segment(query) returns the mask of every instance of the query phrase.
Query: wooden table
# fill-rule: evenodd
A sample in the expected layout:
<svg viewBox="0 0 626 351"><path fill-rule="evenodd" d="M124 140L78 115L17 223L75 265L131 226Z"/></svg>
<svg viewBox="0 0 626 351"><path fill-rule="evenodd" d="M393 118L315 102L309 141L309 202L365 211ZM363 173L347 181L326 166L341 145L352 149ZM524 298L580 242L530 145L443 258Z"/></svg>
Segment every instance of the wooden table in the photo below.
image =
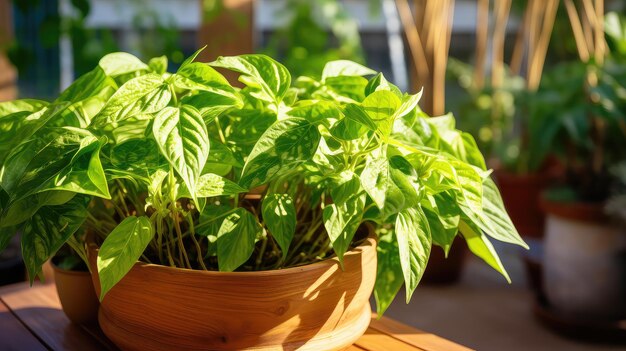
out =
<svg viewBox="0 0 626 351"><path fill-rule="evenodd" d="M37 284L31 288L25 282L0 288L0 350L75 350L79 351L100 350L118 350L97 327L78 326L71 323L62 312L54 284ZM380 320L373 318L369 328L363 336L347 350L354 351L364 350L379 351L406 351L413 350L436 351L460 351L469 349L437 336L405 325L383 316Z"/></svg>

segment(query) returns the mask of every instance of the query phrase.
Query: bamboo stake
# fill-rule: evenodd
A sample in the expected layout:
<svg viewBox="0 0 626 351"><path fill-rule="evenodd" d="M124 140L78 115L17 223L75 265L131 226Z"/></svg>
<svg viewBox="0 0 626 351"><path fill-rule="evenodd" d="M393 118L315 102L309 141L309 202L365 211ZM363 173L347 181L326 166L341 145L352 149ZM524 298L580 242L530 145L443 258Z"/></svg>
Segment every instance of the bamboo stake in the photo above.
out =
<svg viewBox="0 0 626 351"><path fill-rule="evenodd" d="M534 57L531 58L533 62L532 63L528 78L528 85L531 90L536 90L538 87L541 79L543 67L545 60L550 40L553 27L555 21L558 8L558 0L547 0L546 9L539 40L537 44L537 49Z"/></svg>
<svg viewBox="0 0 626 351"><path fill-rule="evenodd" d="M421 33L424 28L425 9L426 1L427 0L413 0L414 8L414 20L415 26L420 33Z"/></svg>
<svg viewBox="0 0 626 351"><path fill-rule="evenodd" d="M476 53L474 75L474 81L478 89L482 89L484 85L484 73L485 69L489 26L489 0L478 0L477 7L477 14L476 19L477 23L476 28Z"/></svg>
<svg viewBox="0 0 626 351"><path fill-rule="evenodd" d="M423 45L416 25L414 21L408 1L409 0L396 0L396 4L402 24L403 29L408 43L412 58L419 81L424 84L429 74L429 69Z"/></svg>
<svg viewBox="0 0 626 351"><path fill-rule="evenodd" d="M497 0L495 9L496 13L496 22L493 35L492 62L492 86L496 88L502 86L504 71L504 46L506 35L506 28L511 5L511 0Z"/></svg>
<svg viewBox="0 0 626 351"><path fill-rule="evenodd" d="M585 16L580 16L582 24L584 36L588 50L591 53L595 52L594 51L594 38L593 29L591 26L588 16L584 15Z"/></svg>
<svg viewBox="0 0 626 351"><path fill-rule="evenodd" d="M583 31L581 23L576 9L574 4L572 0L564 0L564 1L574 36L577 49L580 58L583 62L587 62L590 57L590 53L585 40Z"/></svg>
<svg viewBox="0 0 626 351"><path fill-rule="evenodd" d="M445 73L447 61L446 56L446 40L448 29L450 16L451 0L441 0L437 9L436 17L436 26L441 30L435 30L436 34L434 35L435 45L433 53L433 91L432 114L435 115L441 115L445 113Z"/></svg>
<svg viewBox="0 0 626 351"><path fill-rule="evenodd" d="M512 72L516 75L520 75L521 71L522 63L526 45L527 39L526 31L528 30L529 26L529 22L531 18L530 11L530 6L527 6L524 11L524 13L521 26L518 30L512 55L510 65Z"/></svg>
<svg viewBox="0 0 626 351"><path fill-rule="evenodd" d="M595 57L597 64L602 65L604 62L605 49L604 26L604 0L595 0L595 14L596 18L595 45Z"/></svg>
<svg viewBox="0 0 626 351"><path fill-rule="evenodd" d="M598 24L597 22L596 13L594 6L591 0L582 0L583 7L583 11L582 11L586 17L592 28L596 28Z"/></svg>
<svg viewBox="0 0 626 351"><path fill-rule="evenodd" d="M526 68L527 84L528 82L528 75L531 70L532 62L531 58L535 56L536 47L538 39L538 33L537 33L541 17L540 0L529 0L530 11L531 18L529 22L529 34L527 67Z"/></svg>

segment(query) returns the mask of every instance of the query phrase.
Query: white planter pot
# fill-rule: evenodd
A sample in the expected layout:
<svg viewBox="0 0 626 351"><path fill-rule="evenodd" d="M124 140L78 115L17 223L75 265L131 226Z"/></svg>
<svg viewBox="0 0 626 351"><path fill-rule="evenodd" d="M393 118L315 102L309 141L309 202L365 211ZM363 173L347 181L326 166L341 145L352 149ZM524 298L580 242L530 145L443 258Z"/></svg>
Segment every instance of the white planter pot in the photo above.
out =
<svg viewBox="0 0 626 351"><path fill-rule="evenodd" d="M605 221L580 220L586 216L580 216L576 219L568 218L574 216L550 213L547 209L548 215L546 224L543 284L547 298L551 306L560 312L574 315L581 318L626 318L626 231L610 225Z"/></svg>

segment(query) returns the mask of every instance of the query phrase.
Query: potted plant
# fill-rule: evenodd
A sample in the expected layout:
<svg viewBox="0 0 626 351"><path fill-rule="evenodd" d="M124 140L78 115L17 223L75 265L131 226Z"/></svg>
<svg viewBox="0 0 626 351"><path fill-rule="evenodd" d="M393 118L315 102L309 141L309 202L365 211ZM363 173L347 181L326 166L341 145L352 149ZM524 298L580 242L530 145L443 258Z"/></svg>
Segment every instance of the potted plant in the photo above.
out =
<svg viewBox="0 0 626 351"><path fill-rule="evenodd" d="M86 257L81 257L77 251L72 249L68 243L60 248L51 260L51 264L54 274L55 285L62 308L69 320L77 324L93 324L97 323L97 319L99 304L92 282L92 278L86 262ZM81 245L82 238L78 239L73 236L67 241L73 245ZM78 252L84 252L84 250L79 250Z"/></svg>
<svg viewBox="0 0 626 351"><path fill-rule="evenodd" d="M79 229L89 232L87 247L74 247L87 255L97 293L101 301L99 320L104 333L123 349L155 348L256 349L282 347L320 350L347 347L366 330L370 317L369 296L374 289L380 315L405 283L408 301L421 278L433 243L447 250L459 232L473 252L509 279L492 245L491 239L525 246L506 214L496 187L472 138L455 129L452 115L429 119L417 106L420 95L403 94L380 74L351 61L332 61L326 65L319 80L303 77L291 84L291 75L281 64L262 54L220 58L209 64L193 62L198 52L185 61L175 73L167 73L165 58L152 59L147 65L128 53L107 54L93 71L75 81L55 102L34 109L30 100L13 101L13 113L3 115L0 121L15 119L11 151L2 163L0 183L5 197L0 225L21 227L24 258L29 271L37 274L42 264ZM244 89L233 88L212 66L238 71Z"/></svg>
<svg viewBox="0 0 626 351"><path fill-rule="evenodd" d="M561 99L551 101L551 109L559 112L543 116L541 127L555 130L555 138L548 140L550 147L560 152L567 167L567 177L563 185L546 193L543 199L542 206L547 215L546 241L544 264L544 286L548 301L555 310L569 313L578 318L592 317L599 318L624 318L626 314L623 298L625 292L623 253L626 248L626 238L617 225L610 220L605 211L606 202L619 179L610 172L611 168L625 160L624 145L626 138L626 99L623 94L626 75L626 45L626 38L621 30L623 24L615 14L608 14L606 24L608 34L611 28L621 28L613 35L607 35L607 41L612 44L611 54L606 61L602 60L564 64L549 80L561 95Z"/></svg>

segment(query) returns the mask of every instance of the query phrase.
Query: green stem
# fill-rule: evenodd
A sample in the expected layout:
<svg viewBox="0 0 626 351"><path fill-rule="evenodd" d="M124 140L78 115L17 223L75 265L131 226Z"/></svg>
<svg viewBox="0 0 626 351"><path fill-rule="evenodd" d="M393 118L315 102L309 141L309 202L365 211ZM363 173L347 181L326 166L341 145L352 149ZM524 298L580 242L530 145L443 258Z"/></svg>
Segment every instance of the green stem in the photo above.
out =
<svg viewBox="0 0 626 351"><path fill-rule="evenodd" d="M201 247L197 239L196 238L194 226L193 221L193 219L190 213L187 213L186 217L188 222L190 226L190 235L195 246L197 251L197 258L198 262L202 268L204 270L208 270L204 262Z"/></svg>
<svg viewBox="0 0 626 351"><path fill-rule="evenodd" d="M226 139L223 133L223 131L220 124L219 119L217 116L214 120L216 124L218 132L219 137L221 141L225 146L227 144Z"/></svg>
<svg viewBox="0 0 626 351"><path fill-rule="evenodd" d="M178 213L175 208L172 212L173 219L174 223L174 227L177 235L178 246L180 251L182 254L186 268L192 269L189 259L182 240L182 232L180 226L180 224L178 218Z"/></svg>
<svg viewBox="0 0 626 351"><path fill-rule="evenodd" d="M262 262L263 262L263 258L265 253L266 247L267 249L268 237L266 236L264 236L262 240L263 240L263 242L258 256L257 257L255 264L256 264L255 270L259 270L259 268Z"/></svg>

